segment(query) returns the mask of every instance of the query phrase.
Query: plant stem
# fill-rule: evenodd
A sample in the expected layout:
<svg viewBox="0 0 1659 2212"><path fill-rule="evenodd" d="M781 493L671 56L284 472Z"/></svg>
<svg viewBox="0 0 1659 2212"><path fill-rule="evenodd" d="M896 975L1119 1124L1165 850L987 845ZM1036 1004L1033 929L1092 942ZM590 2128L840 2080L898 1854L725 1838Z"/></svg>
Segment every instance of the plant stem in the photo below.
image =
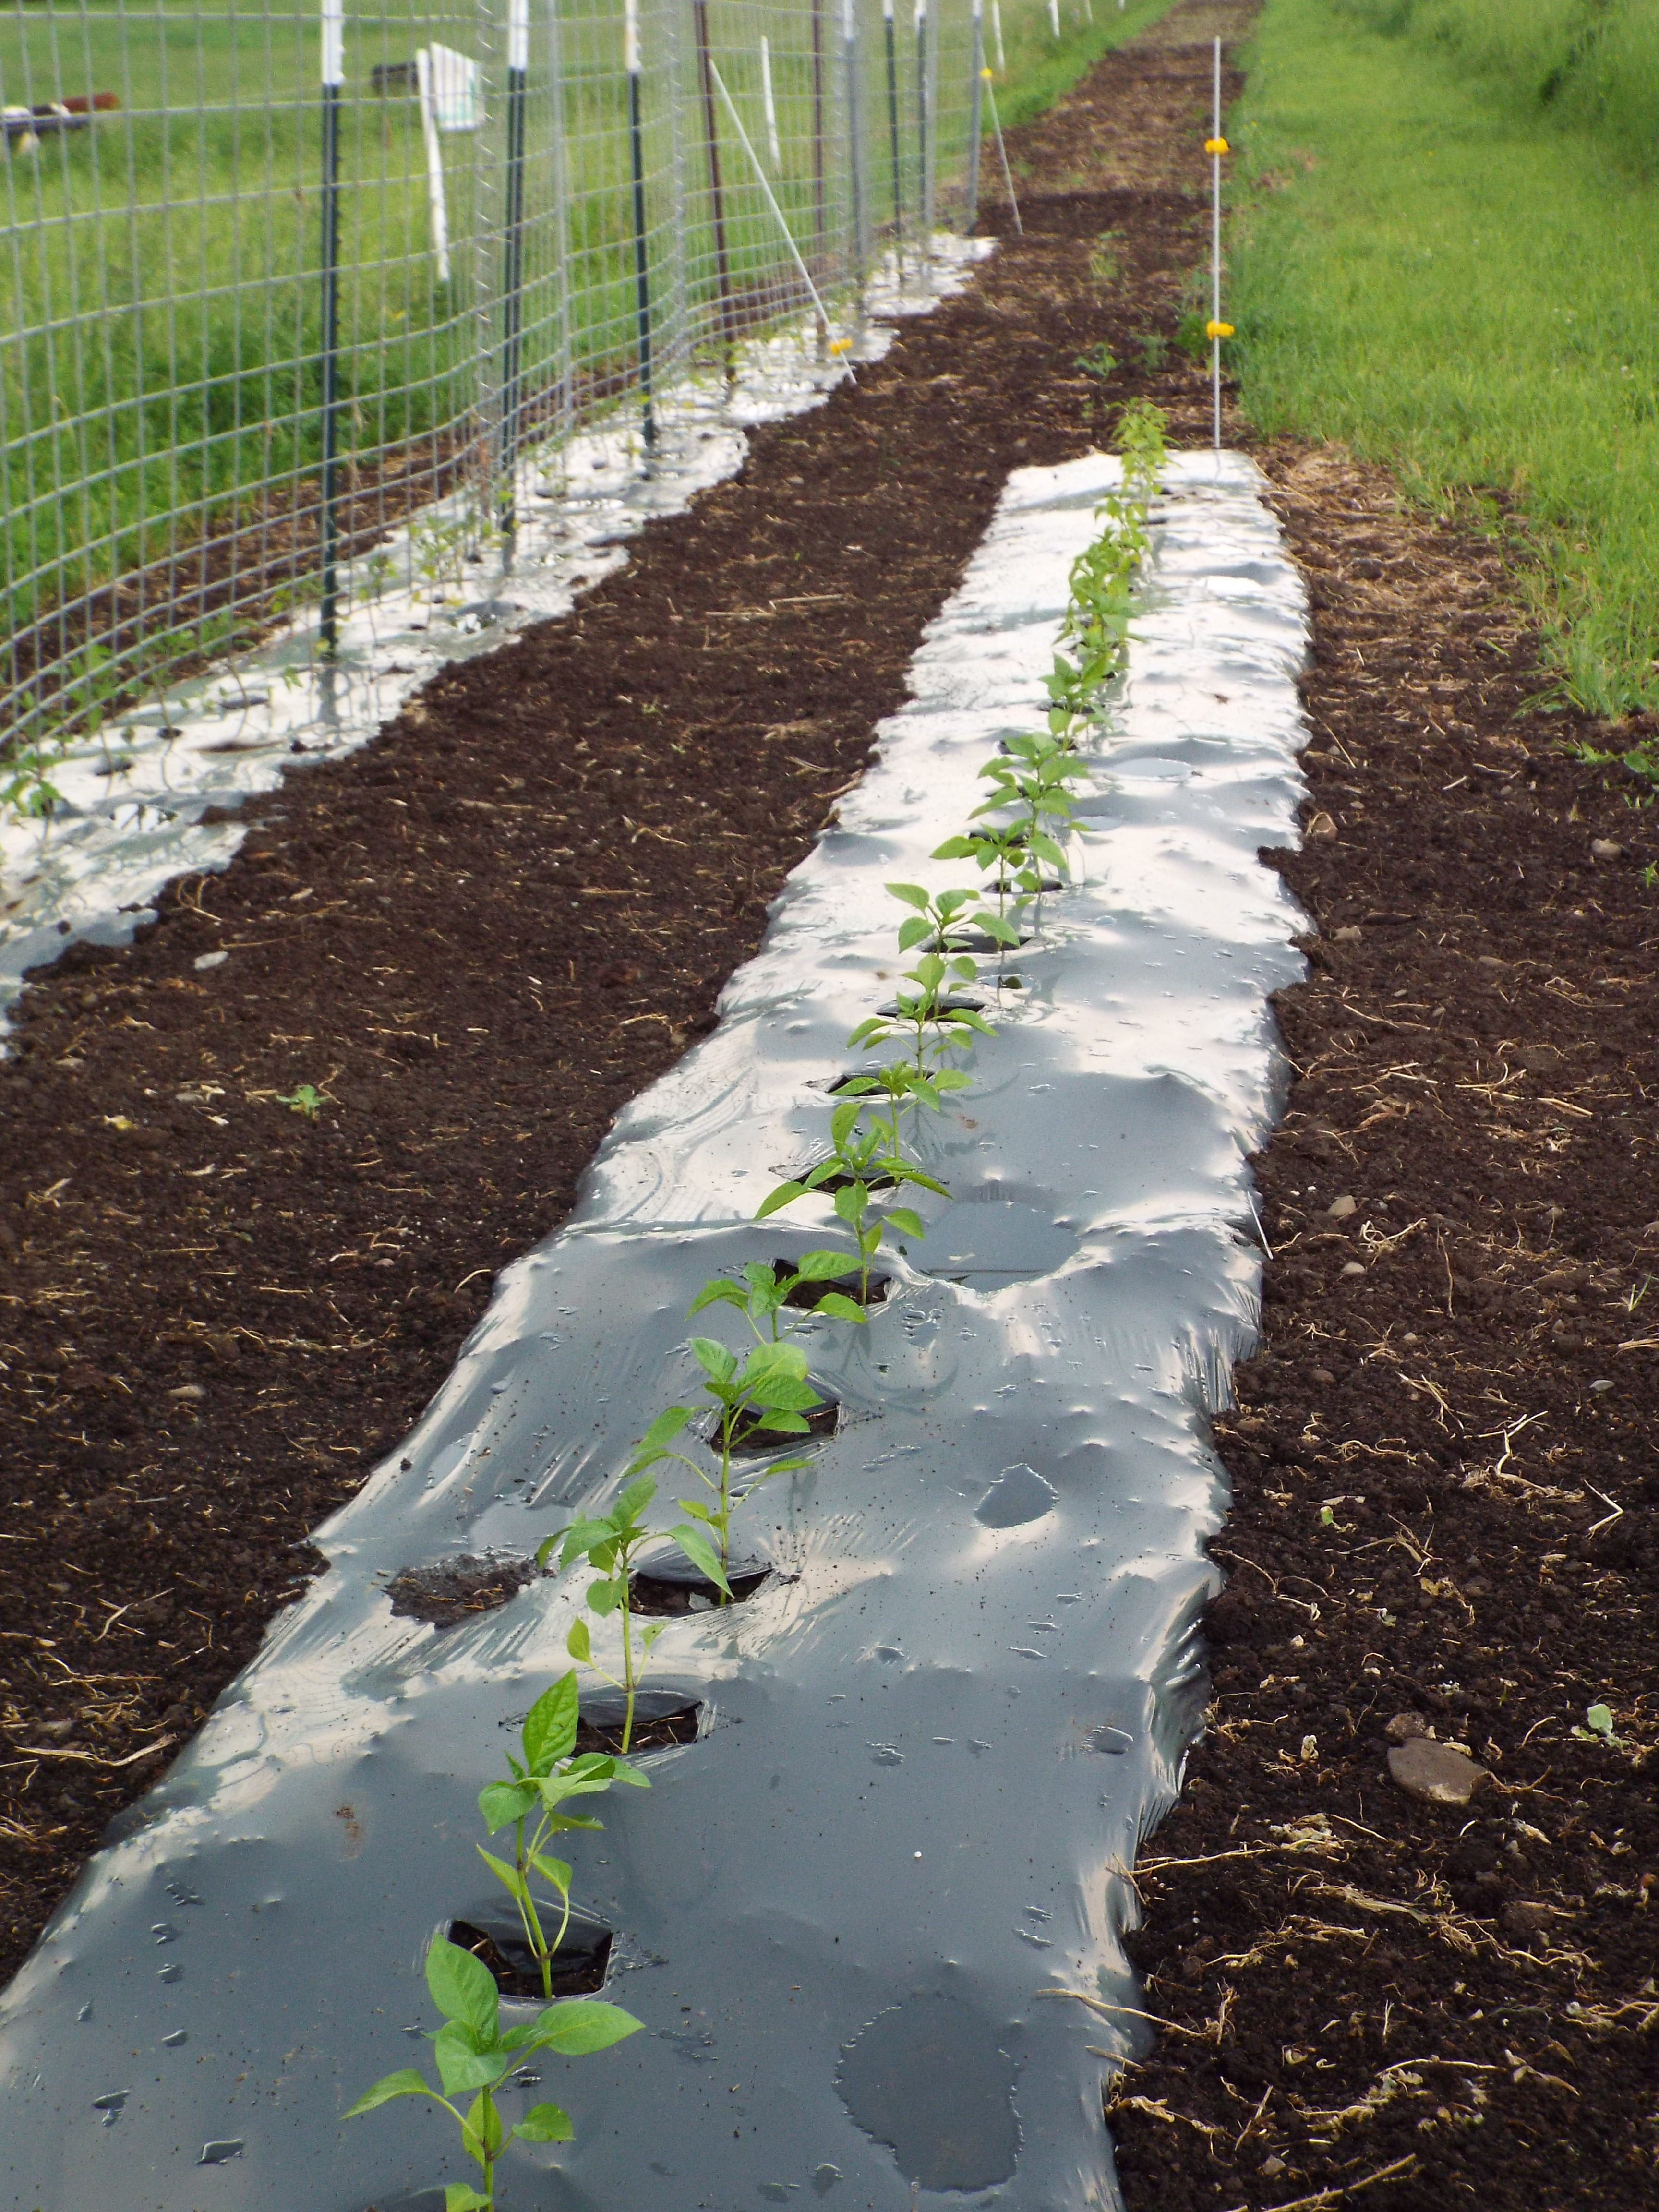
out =
<svg viewBox="0 0 1659 2212"><path fill-rule="evenodd" d="M624 1554L621 1565L622 1593L621 1604L624 1665L625 1711L621 1749L624 1755L629 1749L635 1715L636 1682L631 1624L631 1610L629 1559Z"/></svg>

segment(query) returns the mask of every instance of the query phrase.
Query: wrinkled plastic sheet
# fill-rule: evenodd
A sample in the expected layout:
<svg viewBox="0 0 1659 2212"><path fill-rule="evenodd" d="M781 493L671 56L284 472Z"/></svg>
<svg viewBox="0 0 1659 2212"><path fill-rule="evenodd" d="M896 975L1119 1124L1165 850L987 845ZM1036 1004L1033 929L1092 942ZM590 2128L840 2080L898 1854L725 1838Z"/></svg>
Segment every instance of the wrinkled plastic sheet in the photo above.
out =
<svg viewBox="0 0 1659 2212"><path fill-rule="evenodd" d="M1205 1698L1196 1620L1218 1577L1204 1553L1225 1500L1206 1425L1255 1334L1260 1262L1244 1155L1268 1134L1284 1078L1267 996L1300 973L1292 905L1256 848L1295 837L1304 599L1247 461L1174 459L1120 706L1081 808L1074 888L1051 900L957 1109L924 1125L927 1159L951 1189L865 1328L809 1328L815 1374L842 1413L806 1468L752 1493L733 1548L775 1572L744 1605L671 1620L652 1660L654 1685L702 1702L699 1740L647 1757L653 1788L603 1800L604 1833L568 1837L579 1910L615 1931L608 1990L647 2030L601 2057L540 2062L541 2088L573 2112L574 2146L510 2154L500 2193L508 2212L686 2212L812 2201L892 2212L938 2201L1048 2212L1118 2204L1101 2100L1114 2061L1145 2035L1121 1947L1136 1848L1170 1804ZM1012 477L987 539L914 663L914 702L881 726L879 758L777 902L762 951L726 988L720 1028L618 1120L567 1226L500 1276L493 1304L418 1428L318 1538L333 1568L287 1613L185 1755L91 1866L0 2008L0 2166L6 2205L48 2212L348 2212L441 2203L431 2185L467 2172L447 2118L410 2102L339 2126L363 2087L422 2056L424 1946L453 1917L492 1911L474 1798L562 1656L585 1578L533 1583L501 1609L444 1632L392 1615L383 1585L407 1565L532 1547L575 1510L613 1497L629 1444L659 1408L693 1389L684 1308L710 1273L823 1242L809 1207L751 1223L766 1188L819 1149L848 1030L892 988L895 878L946 884L962 871L927 858L983 791L975 772L1000 736L1032 725L1075 556L1115 464L1097 458Z"/></svg>
<svg viewBox="0 0 1659 2212"><path fill-rule="evenodd" d="M887 257L868 288L849 356L820 358L817 323L810 315L739 346L730 385L717 370L659 396L657 450L647 461L636 404L554 448L528 451L515 472L517 529L502 557L469 560L469 495L459 491L410 518L343 571L344 614L336 659L319 658L313 610L258 649L120 715L101 734L77 738L48 773L62 802L45 823L0 812L0 1026L28 970L57 959L71 939L120 945L155 914L149 902L173 877L226 867L247 834L244 823L200 818L274 790L295 765L340 758L362 746L445 665L498 650L527 623L568 613L577 597L626 562L625 544L651 518L683 512L696 496L742 467L750 428L819 406L848 374L884 356L902 320L960 291L995 243L938 234L925 287Z"/></svg>

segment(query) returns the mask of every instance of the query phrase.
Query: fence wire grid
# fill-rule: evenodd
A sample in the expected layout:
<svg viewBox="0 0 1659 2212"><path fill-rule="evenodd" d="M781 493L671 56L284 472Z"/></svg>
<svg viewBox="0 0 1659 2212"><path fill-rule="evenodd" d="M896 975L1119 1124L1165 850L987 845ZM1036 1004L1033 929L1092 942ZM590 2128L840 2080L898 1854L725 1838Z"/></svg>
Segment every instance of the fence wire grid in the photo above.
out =
<svg viewBox="0 0 1659 2212"><path fill-rule="evenodd" d="M291 9L166 0L13 0L0 14L0 801L39 802L55 751L148 691L319 602L319 649L331 644L346 563L416 511L466 487L467 532L512 530L514 461L629 405L649 441L656 398L690 375L715 372L744 333L848 298L879 254L921 258L935 222L971 222L988 70L1062 35L1057 0L315 0ZM1092 20L1092 0L1066 0L1066 17Z"/></svg>

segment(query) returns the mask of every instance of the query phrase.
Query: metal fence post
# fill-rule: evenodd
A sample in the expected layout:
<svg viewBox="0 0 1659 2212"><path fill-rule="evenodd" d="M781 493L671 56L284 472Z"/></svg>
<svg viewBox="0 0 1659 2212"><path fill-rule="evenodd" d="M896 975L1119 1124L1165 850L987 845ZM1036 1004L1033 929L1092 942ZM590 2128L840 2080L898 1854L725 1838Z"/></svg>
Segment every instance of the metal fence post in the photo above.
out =
<svg viewBox="0 0 1659 2212"><path fill-rule="evenodd" d="M657 436L653 384L652 324L645 184L641 48L639 33L639 0L624 0L624 64L629 82L629 106L635 285L635 310L638 375L642 400L642 435L647 453L654 450Z"/></svg>
<svg viewBox="0 0 1659 2212"><path fill-rule="evenodd" d="M338 573L337 468L338 463L339 115L343 73L343 0L321 0L321 386L322 425L320 642L325 653L331 655L337 650Z"/></svg>
<svg viewBox="0 0 1659 2212"><path fill-rule="evenodd" d="M521 368L524 204L529 32L528 0L509 0L507 64L507 162L506 218L504 228L500 447L500 527L509 535L516 527L514 476L518 447Z"/></svg>

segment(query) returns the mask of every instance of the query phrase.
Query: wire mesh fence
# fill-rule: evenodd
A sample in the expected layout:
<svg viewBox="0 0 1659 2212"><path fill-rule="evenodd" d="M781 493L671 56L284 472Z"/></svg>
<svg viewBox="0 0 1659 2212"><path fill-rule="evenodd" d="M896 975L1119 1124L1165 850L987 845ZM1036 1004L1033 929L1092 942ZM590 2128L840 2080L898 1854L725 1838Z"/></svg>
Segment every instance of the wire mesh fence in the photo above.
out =
<svg viewBox="0 0 1659 2212"><path fill-rule="evenodd" d="M657 398L689 376L718 371L746 333L805 313L831 345L830 321L883 254L922 264L934 224L971 219L984 68L1014 41L1059 34L1054 0L303 0L293 8L155 0L13 0L0 18L0 789L27 805L57 747L161 682L314 606L319 650L329 649L351 562L410 515L464 489L462 533L512 531L514 459L626 407L649 443Z"/></svg>

